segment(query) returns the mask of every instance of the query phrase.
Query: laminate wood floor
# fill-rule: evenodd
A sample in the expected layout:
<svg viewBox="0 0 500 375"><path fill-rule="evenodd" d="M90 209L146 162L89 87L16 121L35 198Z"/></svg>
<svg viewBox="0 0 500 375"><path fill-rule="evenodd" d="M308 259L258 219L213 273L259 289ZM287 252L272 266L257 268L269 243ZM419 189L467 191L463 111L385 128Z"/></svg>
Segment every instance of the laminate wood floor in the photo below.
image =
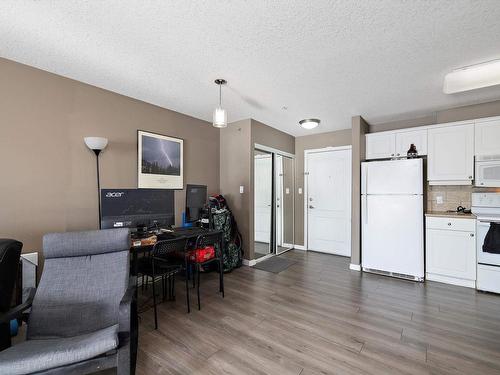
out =
<svg viewBox="0 0 500 375"><path fill-rule="evenodd" d="M500 297L465 288L430 282L421 284L348 270L349 259L311 252L291 251L282 255L297 262L285 271L275 274L247 267L243 267L225 275L226 299L218 294L217 273L202 275L202 311L195 309L187 315L182 282L177 285L177 300L159 305L159 330L154 330L152 309L141 314L137 374L297 374L306 375L329 374L500 374ZM196 294L192 289L193 308Z"/></svg>

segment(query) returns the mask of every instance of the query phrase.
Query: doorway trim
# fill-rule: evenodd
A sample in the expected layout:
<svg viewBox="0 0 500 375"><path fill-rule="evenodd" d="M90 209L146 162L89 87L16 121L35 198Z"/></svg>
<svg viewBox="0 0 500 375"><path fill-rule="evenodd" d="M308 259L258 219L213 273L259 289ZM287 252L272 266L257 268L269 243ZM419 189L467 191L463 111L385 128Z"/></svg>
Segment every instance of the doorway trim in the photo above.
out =
<svg viewBox="0 0 500 375"><path fill-rule="evenodd" d="M290 247L280 253L277 252L276 231L276 210L275 177L275 169L277 156L280 155L284 157L292 159L294 161L293 172L293 183L292 190L294 194L292 209L293 226L293 238L295 243L295 199L296 175L296 155L285 151L257 143L253 143L253 147L252 150L257 150L272 153L273 167L273 178L272 186L273 190L272 197L272 226L271 241L274 245L273 252L257 259L254 258L251 262L253 266L255 264L294 249L294 245L289 243ZM252 186L253 202L255 202L255 191L254 186ZM253 220L255 220L255 211L253 207ZM253 171L252 179L255 179L255 171ZM252 185L256 183L252 180ZM251 163L255 163L253 159Z"/></svg>
<svg viewBox="0 0 500 375"><path fill-rule="evenodd" d="M352 145L347 145L345 146L330 146L322 148L314 149L310 149L304 150L304 206L304 229L303 227L304 235L304 243L305 251L309 251L308 238L308 203L307 199L308 195L308 155L315 153L327 152L332 151L336 151L351 150L351 158L352 156ZM352 192L351 194L351 220L352 218ZM352 249L352 243L351 245L351 251ZM352 181L352 175L351 178Z"/></svg>

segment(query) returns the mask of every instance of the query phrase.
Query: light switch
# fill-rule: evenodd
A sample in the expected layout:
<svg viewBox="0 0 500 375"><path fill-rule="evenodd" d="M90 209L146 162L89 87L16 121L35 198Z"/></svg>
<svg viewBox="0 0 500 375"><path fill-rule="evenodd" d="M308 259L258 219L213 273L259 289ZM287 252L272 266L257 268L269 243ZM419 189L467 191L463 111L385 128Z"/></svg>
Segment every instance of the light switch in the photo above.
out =
<svg viewBox="0 0 500 375"><path fill-rule="evenodd" d="M244 193L244 186L243 185L239 187L239 191L241 195L242 194Z"/></svg>
<svg viewBox="0 0 500 375"><path fill-rule="evenodd" d="M288 188L285 189L285 194L289 194L290 193L290 189Z"/></svg>
<svg viewBox="0 0 500 375"><path fill-rule="evenodd" d="M301 195L302 193L302 188L299 187L298 190L298 194Z"/></svg>
<svg viewBox="0 0 500 375"><path fill-rule="evenodd" d="M443 196L436 196L436 200L437 204L443 204Z"/></svg>

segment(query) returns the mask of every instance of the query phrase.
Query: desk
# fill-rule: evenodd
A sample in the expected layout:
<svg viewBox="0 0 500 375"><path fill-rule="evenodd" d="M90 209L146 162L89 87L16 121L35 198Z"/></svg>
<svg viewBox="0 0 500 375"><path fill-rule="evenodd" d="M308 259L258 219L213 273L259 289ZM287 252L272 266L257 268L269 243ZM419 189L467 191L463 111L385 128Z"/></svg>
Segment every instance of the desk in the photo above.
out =
<svg viewBox="0 0 500 375"><path fill-rule="evenodd" d="M219 230L202 228L200 227L179 227L173 229L172 232L167 232L157 235L157 241L178 238L187 238L191 246L193 246L196 239L199 235L204 234L215 233L222 232ZM131 261L131 274L135 276L137 275L137 261L139 253L144 254L149 252L153 250L154 245L150 245L146 246L131 246L130 251L132 256Z"/></svg>

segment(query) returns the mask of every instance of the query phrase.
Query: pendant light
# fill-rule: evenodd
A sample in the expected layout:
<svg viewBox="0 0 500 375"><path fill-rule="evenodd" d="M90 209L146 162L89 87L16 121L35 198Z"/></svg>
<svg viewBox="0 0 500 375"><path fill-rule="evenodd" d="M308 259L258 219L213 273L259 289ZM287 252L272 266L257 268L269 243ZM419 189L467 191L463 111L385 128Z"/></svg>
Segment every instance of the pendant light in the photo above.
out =
<svg viewBox="0 0 500 375"><path fill-rule="evenodd" d="M227 115L226 110L222 108L222 98L221 93L222 85L226 85L227 81L223 79L216 79L215 82L219 87L219 103L218 107L214 109L213 116L213 126L217 128L223 128L227 127Z"/></svg>

